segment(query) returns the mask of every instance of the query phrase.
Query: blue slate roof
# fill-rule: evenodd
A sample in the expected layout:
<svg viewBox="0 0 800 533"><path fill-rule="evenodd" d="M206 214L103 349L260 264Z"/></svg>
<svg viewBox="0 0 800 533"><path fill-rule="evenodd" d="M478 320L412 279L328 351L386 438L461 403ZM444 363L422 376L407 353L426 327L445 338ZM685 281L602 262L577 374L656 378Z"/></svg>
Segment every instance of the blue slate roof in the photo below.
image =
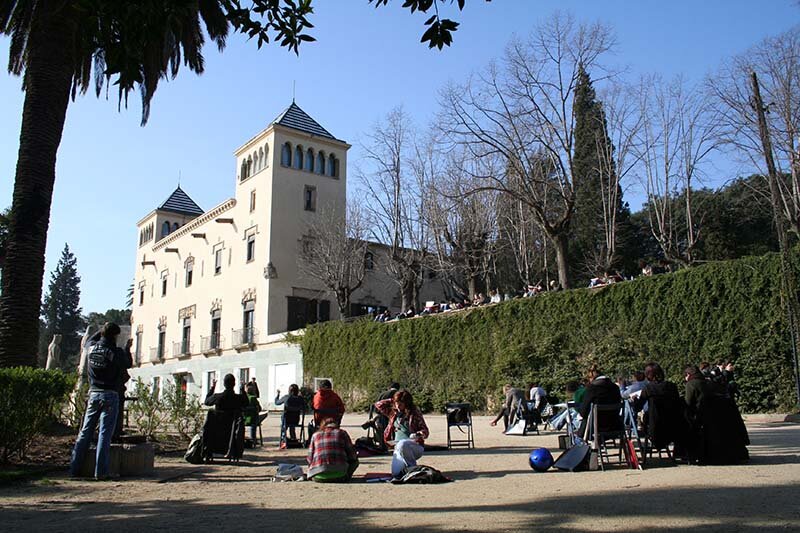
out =
<svg viewBox="0 0 800 533"><path fill-rule="evenodd" d="M178 186L175 191L171 194L167 200L158 207L159 210L164 210L187 215L196 216L202 215L205 212Z"/></svg>
<svg viewBox="0 0 800 533"><path fill-rule="evenodd" d="M305 112L293 101L291 105L273 121L273 123L308 133L317 136L337 140L334 136L313 119Z"/></svg>

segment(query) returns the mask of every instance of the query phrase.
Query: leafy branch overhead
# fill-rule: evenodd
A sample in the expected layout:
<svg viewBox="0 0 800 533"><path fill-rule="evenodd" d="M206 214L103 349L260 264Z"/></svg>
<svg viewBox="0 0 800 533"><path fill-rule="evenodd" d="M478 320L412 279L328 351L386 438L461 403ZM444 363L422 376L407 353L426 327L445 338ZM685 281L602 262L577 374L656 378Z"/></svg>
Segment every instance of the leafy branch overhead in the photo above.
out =
<svg viewBox="0 0 800 533"><path fill-rule="evenodd" d="M446 0L405 0L402 6L404 8L410 9L411 13L418 11L422 13L427 13L433 7L434 13L430 18L425 21L424 25L428 27L423 34L420 42L424 43L428 43L429 48L437 48L441 50L445 45L450 46L452 42L452 33L457 30L459 23L447 18L441 19L439 11L439 4L446 3ZM371 3L374 3L376 7L388 5L389 0L367 0ZM450 4L456 3L458 7L459 11L463 10L466 0L449 0ZM484 0L489 3L492 0Z"/></svg>

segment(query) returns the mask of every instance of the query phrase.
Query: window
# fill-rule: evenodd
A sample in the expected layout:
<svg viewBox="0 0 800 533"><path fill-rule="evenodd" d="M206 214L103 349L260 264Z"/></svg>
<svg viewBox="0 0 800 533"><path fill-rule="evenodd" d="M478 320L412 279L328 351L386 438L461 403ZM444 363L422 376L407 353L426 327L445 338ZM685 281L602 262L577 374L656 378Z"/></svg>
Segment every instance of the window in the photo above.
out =
<svg viewBox="0 0 800 533"><path fill-rule="evenodd" d="M170 224L168 221L164 221L162 225L161 236L162 238L170 234Z"/></svg>
<svg viewBox="0 0 800 533"><path fill-rule="evenodd" d="M142 304L143 306L145 293L144 286L143 284L139 289L139 303L140 307Z"/></svg>
<svg viewBox="0 0 800 533"><path fill-rule="evenodd" d="M325 157L324 152L320 151L317 155L316 168L316 172L321 175L324 175L325 165Z"/></svg>
<svg viewBox="0 0 800 533"><path fill-rule="evenodd" d="M187 260L186 264L185 281L185 287L191 287L193 280L193 268L194 260Z"/></svg>
<svg viewBox="0 0 800 533"><path fill-rule="evenodd" d="M261 169L261 165L260 156L258 152L257 151L254 155L254 172L257 172L256 173Z"/></svg>
<svg viewBox="0 0 800 533"><path fill-rule="evenodd" d="M190 339L191 337L191 318L187 317L183 321L182 337L181 350L181 354L187 355L191 353Z"/></svg>
<svg viewBox="0 0 800 533"><path fill-rule="evenodd" d="M251 213L255 211L256 203L256 191L252 190L250 194L250 206L249 210Z"/></svg>
<svg viewBox="0 0 800 533"><path fill-rule="evenodd" d="M215 261L214 271L215 275L220 274L222 270L223 254L223 248L217 248L214 253Z"/></svg>
<svg viewBox="0 0 800 533"><path fill-rule="evenodd" d="M168 275L164 274L162 275L161 286L161 295L162 297L166 296L167 293Z"/></svg>
<svg viewBox="0 0 800 533"><path fill-rule="evenodd" d="M327 175L332 177L336 177L337 176L336 167L336 160L333 154L330 154L328 158L328 168Z"/></svg>
<svg viewBox="0 0 800 533"><path fill-rule="evenodd" d="M305 165L305 170L311 172L313 172L314 168L314 155L313 151L310 147L306 152Z"/></svg>
<svg viewBox="0 0 800 533"><path fill-rule="evenodd" d="M292 161L292 151L290 143L286 142L282 147L281 152L281 165L287 167L291 167Z"/></svg>
<svg viewBox="0 0 800 533"><path fill-rule="evenodd" d="M135 349L135 362L137 363L141 361L142 336L142 331L137 331L135 335L136 346Z"/></svg>
<svg viewBox="0 0 800 533"><path fill-rule="evenodd" d="M247 166L246 161L242 161L242 164L240 170L240 181L244 181L247 177Z"/></svg>
<svg viewBox="0 0 800 533"><path fill-rule="evenodd" d="M217 371L208 371L205 373L204 388L204 398L211 389L212 385L217 378Z"/></svg>
<svg viewBox="0 0 800 533"><path fill-rule="evenodd" d="M253 172L253 163L252 156L248 156L247 163L247 171L246 173L247 177L251 176Z"/></svg>
<svg viewBox="0 0 800 533"><path fill-rule="evenodd" d="M243 321L242 325L243 329L241 338L240 340L241 344L248 344L253 342L254 333L253 329L254 325L254 301L249 301L244 303L243 314Z"/></svg>
<svg viewBox="0 0 800 533"><path fill-rule="evenodd" d="M306 185L304 189L304 210L309 211L315 211L316 207L316 187L312 186Z"/></svg>
<svg viewBox="0 0 800 533"><path fill-rule="evenodd" d="M178 230L180 226L177 222L173 224L172 230L173 232Z"/></svg>
<svg viewBox="0 0 800 533"><path fill-rule="evenodd" d="M164 359L166 336L166 332L164 327L160 327L158 332L158 336L157 355L158 359Z"/></svg>
<svg viewBox="0 0 800 533"><path fill-rule="evenodd" d="M365 257L365 269L370 271L374 269L374 256L372 252L366 252Z"/></svg>
<svg viewBox="0 0 800 533"><path fill-rule="evenodd" d="M303 163L303 150L302 146L298 145L295 149L294 158L294 168L298 169L302 169Z"/></svg>
<svg viewBox="0 0 800 533"><path fill-rule="evenodd" d="M252 234L247 237L246 254L246 261L249 262L253 261L255 257L255 234Z"/></svg>
<svg viewBox="0 0 800 533"><path fill-rule="evenodd" d="M288 318L287 329L291 331L305 327L306 325L330 320L330 301L303 298L291 296L287 298L287 314Z"/></svg>
<svg viewBox="0 0 800 533"><path fill-rule="evenodd" d="M216 349L220 348L221 315L221 310L216 310L212 312L211 325L211 336L209 346L210 349Z"/></svg>
<svg viewBox="0 0 800 533"><path fill-rule="evenodd" d="M239 371L238 380L238 384L241 385L246 385L250 380L250 368L240 368Z"/></svg>
<svg viewBox="0 0 800 533"><path fill-rule="evenodd" d="M269 145L265 144L263 148L263 153L262 168L265 168L269 166L268 162L269 160Z"/></svg>
<svg viewBox="0 0 800 533"><path fill-rule="evenodd" d="M160 395L161 387L161 378L157 376L152 378L152 394L154 399L158 400Z"/></svg>

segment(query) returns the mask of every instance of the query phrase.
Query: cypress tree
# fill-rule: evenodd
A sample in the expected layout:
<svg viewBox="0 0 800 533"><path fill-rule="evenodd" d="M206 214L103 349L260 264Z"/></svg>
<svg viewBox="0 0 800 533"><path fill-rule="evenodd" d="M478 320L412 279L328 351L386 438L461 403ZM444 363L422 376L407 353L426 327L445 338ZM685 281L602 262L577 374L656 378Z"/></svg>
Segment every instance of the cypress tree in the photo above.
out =
<svg viewBox="0 0 800 533"><path fill-rule="evenodd" d="M623 201L621 188L617 184L617 195L615 223L616 229L615 252L612 264L600 264L599 258L604 256L606 251L605 226L603 211L602 185L614 182L609 177L615 175L614 152L607 130L607 123L602 104L597 98L590 76L580 65L573 104L574 128L574 142L573 165L575 207L571 225L571 263L574 267L573 271L577 278L587 278L603 272L595 272L597 268L626 267L636 258L627 256L635 254L635 241L632 237L633 230L630 221L630 209Z"/></svg>
<svg viewBox="0 0 800 533"><path fill-rule="evenodd" d="M61 349L61 368L74 368L80 347L80 333L85 327L85 322L81 314L80 299L80 277L77 271L77 261L66 243L56 268L51 274L48 290L42 305L43 327L40 331L39 349L40 349L39 359L42 364L46 359L48 346L55 334L62 334Z"/></svg>

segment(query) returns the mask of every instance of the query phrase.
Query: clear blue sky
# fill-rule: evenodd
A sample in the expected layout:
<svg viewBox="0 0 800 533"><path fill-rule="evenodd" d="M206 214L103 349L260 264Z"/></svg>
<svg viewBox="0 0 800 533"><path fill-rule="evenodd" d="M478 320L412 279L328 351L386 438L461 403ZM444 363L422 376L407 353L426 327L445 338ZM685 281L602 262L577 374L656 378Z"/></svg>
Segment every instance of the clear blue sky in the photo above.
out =
<svg viewBox="0 0 800 533"><path fill-rule="evenodd" d="M437 90L450 79L458 81L498 56L512 34L527 34L533 26L559 8L587 21L600 20L614 26L620 43L614 62L629 67L630 76L657 71L668 77L681 73L691 80L700 79L727 57L740 52L767 36L781 32L800 22L800 8L794 0L680 0L652 2L611 0L495 0L487 5L481 0L469 0L464 12L448 9L461 24L452 47L438 52L419 44L425 15L410 15L397 0L377 10L364 0L314 0L315 43L304 43L299 58L271 44L259 51L254 44L237 35L221 55L212 45L206 48L206 74L198 77L183 69L177 80L159 85L148 125L141 129L139 96L132 94L128 109L118 113L113 87L109 100L86 95L70 106L57 164L57 174L47 252L47 279L66 241L77 256L82 282L82 305L85 312L124 306L124 294L133 277L137 234L134 223L162 202L175 187L180 173L182 186L205 210L233 195L235 175L234 149L262 129L290 103L295 79L297 103L333 134L355 145L350 152L350 169L358 159L358 137L391 108L401 103L417 123L425 124L436 110ZM19 78L0 74L0 208L10 205L23 98ZM8 38L1 37L0 56L7 62Z"/></svg>

